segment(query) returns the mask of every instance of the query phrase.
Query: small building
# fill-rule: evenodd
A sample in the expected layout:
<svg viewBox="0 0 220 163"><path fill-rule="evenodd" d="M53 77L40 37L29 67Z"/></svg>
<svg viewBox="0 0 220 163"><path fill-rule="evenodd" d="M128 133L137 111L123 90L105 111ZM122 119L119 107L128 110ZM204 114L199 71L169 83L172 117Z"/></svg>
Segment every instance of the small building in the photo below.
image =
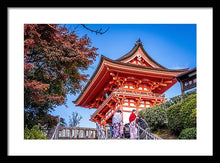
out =
<svg viewBox="0 0 220 163"><path fill-rule="evenodd" d="M177 79L180 83L182 95L184 92L185 91L186 91L195 87L196 87L196 67L192 69L191 69L176 76Z"/></svg>
<svg viewBox="0 0 220 163"><path fill-rule="evenodd" d="M102 56L100 61L93 75L87 84L84 89L78 97L74 102L78 106L89 108L95 108L96 110L91 117L90 121L96 122L104 126L108 123L112 123L112 118L115 112L119 109L122 111L124 124L129 122L129 117L132 110L135 109L139 111L148 107L156 105L161 103L166 100L164 93L170 88L177 82L176 76L188 70L189 69L168 69L156 62L145 50L142 43L139 39L135 44L133 48L126 54L115 60Z"/></svg>

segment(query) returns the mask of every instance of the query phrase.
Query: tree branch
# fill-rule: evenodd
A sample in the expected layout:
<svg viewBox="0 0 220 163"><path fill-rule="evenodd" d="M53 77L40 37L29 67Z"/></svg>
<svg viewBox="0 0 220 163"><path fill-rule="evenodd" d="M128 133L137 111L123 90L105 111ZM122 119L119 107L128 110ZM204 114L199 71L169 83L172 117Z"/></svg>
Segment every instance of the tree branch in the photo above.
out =
<svg viewBox="0 0 220 163"><path fill-rule="evenodd" d="M101 35L105 33L109 30L109 26L104 32L102 32L102 28L101 28L98 30L94 30L90 28L89 29L86 25L82 24L81 24L84 28L92 32L95 32L97 34L101 34Z"/></svg>

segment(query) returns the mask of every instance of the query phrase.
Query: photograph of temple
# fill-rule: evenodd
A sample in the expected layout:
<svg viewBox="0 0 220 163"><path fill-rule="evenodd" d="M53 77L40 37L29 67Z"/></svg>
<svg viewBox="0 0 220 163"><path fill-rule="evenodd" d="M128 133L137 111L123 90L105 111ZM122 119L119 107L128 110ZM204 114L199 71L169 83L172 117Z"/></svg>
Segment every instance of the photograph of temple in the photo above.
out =
<svg viewBox="0 0 220 163"><path fill-rule="evenodd" d="M26 24L24 34L25 38L24 45L25 50L24 57L24 102L25 106L24 123L24 139L106 139L131 139L135 140L142 139L150 140L167 139L197 139L196 129L197 117L196 94L196 25L174 24L170 25L134 24L130 25L122 24L106 24L102 25L90 24L76 25L78 24L66 24L62 25L50 24ZM90 33L92 40L86 36L78 37L74 30L80 31L84 34ZM34 131L41 131L40 135L32 134ZM47 33L51 33L49 38Z"/></svg>

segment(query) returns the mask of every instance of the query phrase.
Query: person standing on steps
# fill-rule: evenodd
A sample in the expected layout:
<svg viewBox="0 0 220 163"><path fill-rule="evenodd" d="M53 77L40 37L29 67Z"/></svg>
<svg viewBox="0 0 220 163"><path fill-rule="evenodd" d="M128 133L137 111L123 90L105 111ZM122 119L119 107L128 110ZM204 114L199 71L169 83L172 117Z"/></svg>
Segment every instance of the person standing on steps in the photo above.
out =
<svg viewBox="0 0 220 163"><path fill-rule="evenodd" d="M113 129L113 138L120 138L121 137L121 133L122 119L122 114L121 116L122 113L120 109L114 114L114 115L112 119Z"/></svg>
<svg viewBox="0 0 220 163"><path fill-rule="evenodd" d="M130 137L130 130L129 123L126 123L123 128L123 136L125 139L129 139Z"/></svg>
<svg viewBox="0 0 220 163"><path fill-rule="evenodd" d="M136 110L134 110L136 109L132 110L132 112L129 118L130 126L130 139L137 139L137 134L136 119Z"/></svg>
<svg viewBox="0 0 220 163"><path fill-rule="evenodd" d="M109 130L110 134L110 138L114 137L113 136L113 126L112 128L111 123L108 123Z"/></svg>

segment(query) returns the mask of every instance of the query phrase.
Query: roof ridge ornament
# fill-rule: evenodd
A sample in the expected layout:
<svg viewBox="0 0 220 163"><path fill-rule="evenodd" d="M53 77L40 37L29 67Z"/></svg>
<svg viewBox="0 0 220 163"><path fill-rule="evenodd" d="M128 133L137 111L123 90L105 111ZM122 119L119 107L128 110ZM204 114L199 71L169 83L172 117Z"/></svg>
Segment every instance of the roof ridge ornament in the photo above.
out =
<svg viewBox="0 0 220 163"><path fill-rule="evenodd" d="M140 41L140 37L136 42L136 45L141 44L142 44L141 39Z"/></svg>
<svg viewBox="0 0 220 163"><path fill-rule="evenodd" d="M142 60L142 58L140 54L137 54L137 60L140 61Z"/></svg>

